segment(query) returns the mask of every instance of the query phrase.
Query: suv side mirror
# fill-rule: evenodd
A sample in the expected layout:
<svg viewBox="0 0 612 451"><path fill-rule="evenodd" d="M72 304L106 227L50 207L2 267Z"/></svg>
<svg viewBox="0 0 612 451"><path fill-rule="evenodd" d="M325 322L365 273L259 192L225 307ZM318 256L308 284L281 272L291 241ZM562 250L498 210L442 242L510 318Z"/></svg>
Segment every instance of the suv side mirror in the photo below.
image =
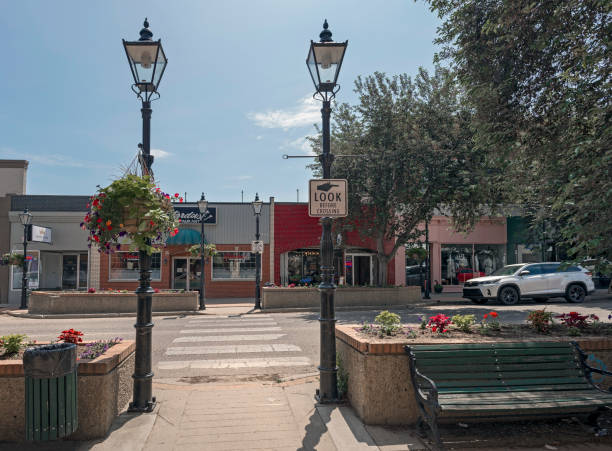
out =
<svg viewBox="0 0 612 451"><path fill-rule="evenodd" d="M525 276L530 274L530 271L526 270L524 270L520 272L519 275L520 276Z"/></svg>

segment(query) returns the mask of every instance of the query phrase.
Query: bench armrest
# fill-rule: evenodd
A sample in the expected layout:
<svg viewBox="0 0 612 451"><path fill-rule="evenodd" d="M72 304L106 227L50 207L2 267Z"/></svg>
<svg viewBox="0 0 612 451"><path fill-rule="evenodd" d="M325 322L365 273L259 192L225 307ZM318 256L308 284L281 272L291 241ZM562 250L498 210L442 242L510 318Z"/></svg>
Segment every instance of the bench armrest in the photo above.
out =
<svg viewBox="0 0 612 451"><path fill-rule="evenodd" d="M579 346L576 342L572 342L579 355L580 361L586 377L589 383L596 389L602 392L607 393L612 393L612 386L607 390L602 389L598 384L593 381L592 377L592 373L600 374L604 376L612 376L612 372L598 368L593 367L587 364L587 355Z"/></svg>
<svg viewBox="0 0 612 451"><path fill-rule="evenodd" d="M414 374L416 378L415 383L416 391L416 395L421 398L422 401L432 405L437 408L438 406L438 392L437 387L434 381L421 373L415 368L414 370Z"/></svg>

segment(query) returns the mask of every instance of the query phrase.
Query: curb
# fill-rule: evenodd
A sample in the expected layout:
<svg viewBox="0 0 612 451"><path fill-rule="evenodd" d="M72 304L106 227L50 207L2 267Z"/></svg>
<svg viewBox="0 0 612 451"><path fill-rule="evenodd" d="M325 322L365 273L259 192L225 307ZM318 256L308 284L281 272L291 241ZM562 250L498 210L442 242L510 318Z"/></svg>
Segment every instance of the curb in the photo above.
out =
<svg viewBox="0 0 612 451"><path fill-rule="evenodd" d="M6 314L14 317L36 319L77 319L125 317L135 317L137 312L113 313L103 313L81 314L33 314L16 310L3 312ZM207 311L171 311L167 312L153 312L151 316L218 316L219 314ZM257 314L261 312L245 312L240 314Z"/></svg>

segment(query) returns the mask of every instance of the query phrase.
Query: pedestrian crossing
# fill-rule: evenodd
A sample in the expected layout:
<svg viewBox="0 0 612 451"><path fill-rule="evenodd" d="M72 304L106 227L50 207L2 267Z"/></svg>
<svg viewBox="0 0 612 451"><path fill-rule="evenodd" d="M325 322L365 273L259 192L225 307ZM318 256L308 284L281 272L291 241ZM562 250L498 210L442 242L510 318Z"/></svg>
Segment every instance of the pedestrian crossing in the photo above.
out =
<svg viewBox="0 0 612 451"><path fill-rule="evenodd" d="M156 374L162 377L170 375L196 375L209 370L217 374L222 370L224 374L236 374L242 372L272 371L276 368L305 367L313 365L310 359L306 357L300 347L292 343L288 343L288 335L271 315L258 314L232 317L206 317L189 319L178 332L176 336L165 350L163 358L158 362Z"/></svg>

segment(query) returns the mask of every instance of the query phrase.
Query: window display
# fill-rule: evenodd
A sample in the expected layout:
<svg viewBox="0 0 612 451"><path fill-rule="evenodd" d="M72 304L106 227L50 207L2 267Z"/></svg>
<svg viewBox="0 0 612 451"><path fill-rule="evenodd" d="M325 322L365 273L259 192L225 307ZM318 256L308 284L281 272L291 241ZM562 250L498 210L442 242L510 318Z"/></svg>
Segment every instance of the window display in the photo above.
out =
<svg viewBox="0 0 612 451"><path fill-rule="evenodd" d="M138 257L138 252L130 252L121 251L110 254L110 265L109 280L138 280L140 275ZM161 281L161 254L158 252L154 252L151 256L151 280Z"/></svg>
<svg viewBox="0 0 612 451"><path fill-rule="evenodd" d="M38 250L25 254L32 259L28 261L28 289L38 289L39 285L39 255ZM12 290L21 290L22 286L22 268L19 266L12 266ZM23 254L23 252L15 251L15 252Z"/></svg>
<svg viewBox="0 0 612 451"><path fill-rule="evenodd" d="M231 279L254 280L256 271L256 254L246 251L219 251L212 258L212 275L213 279Z"/></svg>
<svg viewBox="0 0 612 451"><path fill-rule="evenodd" d="M319 265L320 263L320 251L317 249L304 249L288 252L287 255L287 279L289 284L302 285L306 285L317 284L321 282L321 277ZM339 283L340 270L342 263L342 250L334 250L334 279L335 283Z"/></svg>
<svg viewBox="0 0 612 451"><path fill-rule="evenodd" d="M505 265L506 258L505 251L505 245L501 244L480 244L466 245L442 244L441 251L441 276L443 285L459 285L472 278L485 276L490 274L497 269Z"/></svg>

